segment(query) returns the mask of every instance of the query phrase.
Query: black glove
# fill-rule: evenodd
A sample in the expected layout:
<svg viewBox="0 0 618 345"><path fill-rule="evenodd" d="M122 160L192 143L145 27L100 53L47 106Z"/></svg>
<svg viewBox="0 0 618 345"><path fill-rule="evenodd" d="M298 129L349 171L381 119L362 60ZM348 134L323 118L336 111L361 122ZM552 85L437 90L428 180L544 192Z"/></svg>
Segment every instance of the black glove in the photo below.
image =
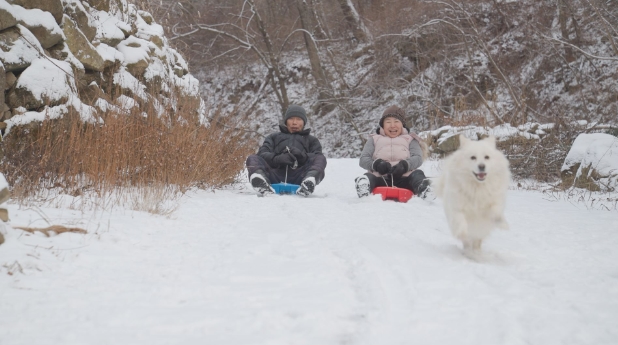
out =
<svg viewBox="0 0 618 345"><path fill-rule="evenodd" d="M392 169L392 174L394 178L400 178L403 174L407 172L409 168L409 166L406 160L400 160Z"/></svg>
<svg viewBox="0 0 618 345"><path fill-rule="evenodd" d="M273 158L273 163L278 166L293 166L296 159L294 155L288 152L284 152L284 153L278 155Z"/></svg>
<svg viewBox="0 0 618 345"><path fill-rule="evenodd" d="M375 160L372 167L374 171L376 171L382 175L390 173L392 168L390 163L381 159L376 159L378 160Z"/></svg>
<svg viewBox="0 0 618 345"><path fill-rule="evenodd" d="M292 147L288 150L290 150L290 153L292 153L298 162L299 165L304 165L306 162L308 158L307 154L301 150L295 147Z"/></svg>

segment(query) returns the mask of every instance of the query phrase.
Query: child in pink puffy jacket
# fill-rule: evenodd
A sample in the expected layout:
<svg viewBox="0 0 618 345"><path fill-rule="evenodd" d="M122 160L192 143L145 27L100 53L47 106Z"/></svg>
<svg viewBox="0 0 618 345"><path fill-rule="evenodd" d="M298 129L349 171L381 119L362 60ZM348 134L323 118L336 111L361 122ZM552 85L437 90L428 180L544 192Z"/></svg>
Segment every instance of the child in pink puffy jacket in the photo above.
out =
<svg viewBox="0 0 618 345"><path fill-rule="evenodd" d="M366 143L361 154L359 165L369 171L355 179L357 193L360 198L369 195L374 188L384 186L404 188L409 190L425 199L430 184L422 171L418 169L423 161L423 151L421 147L421 140L418 135L408 129L406 125L404 111L396 106L390 106L383 113L377 130Z"/></svg>

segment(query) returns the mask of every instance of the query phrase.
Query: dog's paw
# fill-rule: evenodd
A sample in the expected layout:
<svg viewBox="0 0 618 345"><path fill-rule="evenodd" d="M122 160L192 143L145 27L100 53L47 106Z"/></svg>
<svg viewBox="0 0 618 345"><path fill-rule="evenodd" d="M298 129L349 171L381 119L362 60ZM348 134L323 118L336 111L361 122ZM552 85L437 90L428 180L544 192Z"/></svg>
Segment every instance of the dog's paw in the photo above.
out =
<svg viewBox="0 0 618 345"><path fill-rule="evenodd" d="M467 241L468 237L468 232L466 229L462 228L455 228L457 229L453 229L452 234L458 239L462 241Z"/></svg>

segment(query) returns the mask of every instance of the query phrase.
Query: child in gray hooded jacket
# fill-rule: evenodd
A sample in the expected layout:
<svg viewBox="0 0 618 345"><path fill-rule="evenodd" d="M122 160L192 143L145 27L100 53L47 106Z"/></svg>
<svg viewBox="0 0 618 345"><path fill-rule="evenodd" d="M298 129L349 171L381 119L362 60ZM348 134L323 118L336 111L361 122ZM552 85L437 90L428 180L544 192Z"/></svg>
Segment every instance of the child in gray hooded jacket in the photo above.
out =
<svg viewBox="0 0 618 345"><path fill-rule="evenodd" d="M422 170L417 169L423 164L423 153L420 137L406 127L404 110L396 106L391 106L384 111L377 130L366 143L361 154L359 165L368 171L355 179L358 197L368 196L376 187L384 186L404 188L410 190L415 194L425 198L430 183L426 178Z"/></svg>

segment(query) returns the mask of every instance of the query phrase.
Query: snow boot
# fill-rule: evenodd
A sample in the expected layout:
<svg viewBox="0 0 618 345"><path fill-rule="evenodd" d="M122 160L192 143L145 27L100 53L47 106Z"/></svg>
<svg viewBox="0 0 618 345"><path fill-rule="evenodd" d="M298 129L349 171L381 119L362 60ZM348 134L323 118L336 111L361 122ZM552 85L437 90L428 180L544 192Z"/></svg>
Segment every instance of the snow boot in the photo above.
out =
<svg viewBox="0 0 618 345"><path fill-rule="evenodd" d="M316 182L315 177L311 176L304 179L301 184L299 188L296 192L296 194L301 195L306 197L312 194L315 188Z"/></svg>
<svg viewBox="0 0 618 345"><path fill-rule="evenodd" d="M418 194L422 199L431 200L435 200L436 196L432 189L430 181L426 179L421 182L417 189L418 193Z"/></svg>
<svg viewBox="0 0 618 345"><path fill-rule="evenodd" d="M275 193L275 191L271 186L267 179L261 174L256 172L256 173L252 174L250 178L250 182L253 188L258 194L258 196L262 196L266 194L271 194Z"/></svg>
<svg viewBox="0 0 618 345"><path fill-rule="evenodd" d="M371 191L370 184L370 182L367 176L363 175L358 177L355 180L355 184L358 197L361 198L370 195Z"/></svg>

